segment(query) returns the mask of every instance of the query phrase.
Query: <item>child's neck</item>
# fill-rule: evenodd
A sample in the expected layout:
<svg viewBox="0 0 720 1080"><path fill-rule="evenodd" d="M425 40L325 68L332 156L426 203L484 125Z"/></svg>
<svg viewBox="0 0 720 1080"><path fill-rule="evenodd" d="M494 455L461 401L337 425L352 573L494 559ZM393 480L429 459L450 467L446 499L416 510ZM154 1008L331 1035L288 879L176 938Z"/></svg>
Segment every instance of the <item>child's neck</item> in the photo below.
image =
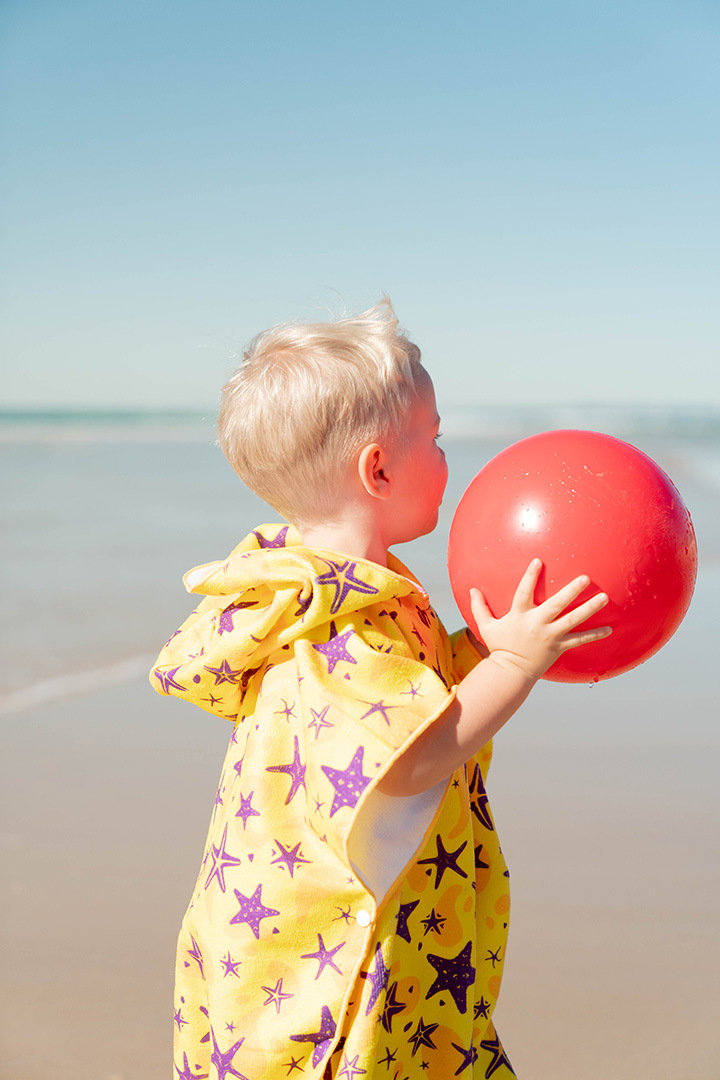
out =
<svg viewBox="0 0 720 1080"><path fill-rule="evenodd" d="M382 566L387 566L387 547L377 533L376 529L366 522L360 521L344 521L306 526L299 529L303 545L335 551L351 558L364 559L374 562Z"/></svg>

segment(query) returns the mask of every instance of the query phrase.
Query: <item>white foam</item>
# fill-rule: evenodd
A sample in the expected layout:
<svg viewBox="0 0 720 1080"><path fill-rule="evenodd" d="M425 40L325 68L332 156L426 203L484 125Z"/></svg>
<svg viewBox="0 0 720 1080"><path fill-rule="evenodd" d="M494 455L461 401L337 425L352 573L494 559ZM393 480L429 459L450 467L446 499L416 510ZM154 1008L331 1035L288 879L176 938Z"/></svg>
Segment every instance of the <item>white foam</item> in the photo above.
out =
<svg viewBox="0 0 720 1080"><path fill-rule="evenodd" d="M0 696L0 716L24 711L65 699L87 694L108 687L120 685L147 674L156 658L154 654L143 654L134 656L113 664L87 671L76 672L38 681L20 689Z"/></svg>

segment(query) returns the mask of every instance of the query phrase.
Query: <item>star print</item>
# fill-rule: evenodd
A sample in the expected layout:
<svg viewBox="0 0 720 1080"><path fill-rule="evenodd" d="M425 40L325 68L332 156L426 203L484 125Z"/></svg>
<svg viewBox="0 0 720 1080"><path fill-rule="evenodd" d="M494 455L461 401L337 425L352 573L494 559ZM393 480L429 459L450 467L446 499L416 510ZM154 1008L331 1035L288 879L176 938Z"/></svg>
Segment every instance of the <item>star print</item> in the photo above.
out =
<svg viewBox="0 0 720 1080"><path fill-rule="evenodd" d="M411 632L418 640L423 646L425 643L423 638L419 631L414 627Z"/></svg>
<svg viewBox="0 0 720 1080"><path fill-rule="evenodd" d="M235 816L243 819L243 829L245 830L248 818L254 816L261 816L259 811L255 810L252 806L252 801L254 794L253 790L247 798L240 794L241 805L240 810L236 812Z"/></svg>
<svg viewBox="0 0 720 1080"><path fill-rule="evenodd" d="M478 869L482 868L485 869L489 869L489 864L483 861L480 857L483 847L482 843L481 845L476 846L474 850L475 860L475 868Z"/></svg>
<svg viewBox="0 0 720 1080"><path fill-rule="evenodd" d="M411 943L411 935L409 930L407 921L411 913L419 905L419 900L400 905L397 918L396 933L398 937L401 937L409 943Z"/></svg>
<svg viewBox="0 0 720 1080"><path fill-rule="evenodd" d="M216 697L211 693L210 693L209 697L201 699L202 701L206 701L210 703L211 707L214 707L217 703L222 701L222 698Z"/></svg>
<svg viewBox="0 0 720 1080"><path fill-rule="evenodd" d="M182 665L180 665L166 671L155 670L155 676L160 682L164 694L169 694L170 687L181 691L186 691L187 687L183 686L175 681L175 676L177 672Z"/></svg>
<svg viewBox="0 0 720 1080"><path fill-rule="evenodd" d="M183 1025L187 1025L189 1022L182 1017L181 1008L177 1008L179 1009L174 1013L174 1021L178 1027L178 1031L181 1031Z"/></svg>
<svg viewBox="0 0 720 1080"><path fill-rule="evenodd" d="M361 745L355 752L346 770L339 770L325 765L321 766L322 770L328 778L335 791L330 813L330 818L343 807L355 807L361 794L370 782L371 778L362 773L364 749Z"/></svg>
<svg viewBox="0 0 720 1080"><path fill-rule="evenodd" d="M416 611L424 625L428 628L430 627L430 619L427 610L416 607Z"/></svg>
<svg viewBox="0 0 720 1080"><path fill-rule="evenodd" d="M489 1080L493 1073L503 1065L507 1067L512 1075L516 1075L500 1043L499 1038L495 1037L494 1039L485 1040L480 1043L481 1049L486 1050L493 1054L493 1059L490 1063L485 1073L486 1080Z"/></svg>
<svg viewBox="0 0 720 1080"><path fill-rule="evenodd" d="M291 1061L286 1063L281 1064L288 1069L288 1073L285 1075L290 1075L291 1072L296 1069L301 1072L305 1071L300 1064L302 1062L303 1058L294 1059L291 1054Z"/></svg>
<svg viewBox="0 0 720 1080"><path fill-rule="evenodd" d="M260 988L269 995L262 1005L274 1004L276 1008L276 1014L280 1012L282 1001L292 998L295 995L288 993L284 993L282 988L283 984L283 978L279 978L274 987L264 986Z"/></svg>
<svg viewBox="0 0 720 1080"><path fill-rule="evenodd" d="M298 737L294 735L294 757L292 762L285 765L281 765L266 767L266 771L279 772L288 774L291 780L291 784L285 802L287 806L295 796L301 787L305 788L305 780L306 766L301 763Z"/></svg>
<svg viewBox="0 0 720 1080"><path fill-rule="evenodd" d="M471 810L482 824L490 831L494 831L494 825L489 811L488 802L488 798L485 792L480 766L476 763L468 788L471 798Z"/></svg>
<svg viewBox="0 0 720 1080"><path fill-rule="evenodd" d="M437 1023L425 1025L421 1017L415 1031L409 1038L409 1041L413 1043L412 1057L413 1058L422 1045L436 1050L436 1048L431 1036L439 1026Z"/></svg>
<svg viewBox="0 0 720 1080"><path fill-rule="evenodd" d="M350 1062L346 1054L345 1053L343 1056L343 1066L338 1075L346 1077L346 1080L355 1080L355 1077L366 1073L365 1069L359 1067L357 1064L359 1058L359 1054L356 1054Z"/></svg>
<svg viewBox="0 0 720 1080"><path fill-rule="evenodd" d="M443 673L440 664L439 658L437 658L437 665L431 665L432 670L436 673L445 686L449 688L448 680Z"/></svg>
<svg viewBox="0 0 720 1080"><path fill-rule="evenodd" d="M210 1074L205 1074L193 1073L190 1067L187 1054L185 1051L183 1057L183 1067L182 1071L176 1064L174 1067L178 1075L178 1080L207 1080Z"/></svg>
<svg viewBox="0 0 720 1080"><path fill-rule="evenodd" d="M287 721L292 717L294 717L294 707L295 703L289 706L285 699L281 699L283 702L284 708L275 711L274 715L284 715Z"/></svg>
<svg viewBox="0 0 720 1080"><path fill-rule="evenodd" d="M374 703L367 701L362 702L371 706L371 707L360 719L364 719L377 712L381 714L387 725L390 726L390 720L387 715L387 710L395 708L399 706L385 705L382 700Z"/></svg>
<svg viewBox="0 0 720 1080"><path fill-rule="evenodd" d="M318 1032L292 1035L289 1037L293 1041L314 1043L312 1059L313 1068L317 1068L336 1032L336 1025L329 1008L325 1006L322 1007L320 1028Z"/></svg>
<svg viewBox="0 0 720 1080"><path fill-rule="evenodd" d="M333 724L325 719L330 707L329 705L326 705L320 712L312 708L310 710L314 719L308 724L309 728L315 728L315 739L317 739L322 728L327 727L329 728L334 726Z"/></svg>
<svg viewBox="0 0 720 1080"><path fill-rule="evenodd" d="M413 680L408 680L410 688L408 691L401 692L402 695L409 695L414 698L416 696L422 696L420 690L414 686Z"/></svg>
<svg viewBox="0 0 720 1080"><path fill-rule="evenodd" d="M297 864L309 864L313 861L304 858L299 852L300 842L296 844L292 851L284 846L279 840L275 839L275 843L280 850L280 854L276 858L272 860L272 864L281 863L285 865L290 874L291 878L294 876L294 870Z"/></svg>
<svg viewBox="0 0 720 1080"><path fill-rule="evenodd" d="M258 542L259 549L276 549L285 548L287 535L290 526L284 526L276 535L274 539L270 540L265 537L257 530L253 530L253 534Z"/></svg>
<svg viewBox="0 0 720 1080"><path fill-rule="evenodd" d="M201 977L205 980L203 965L203 957L199 945L191 933L190 935L193 947L193 950L186 950L189 956L190 956L197 961L200 971Z"/></svg>
<svg viewBox="0 0 720 1080"><path fill-rule="evenodd" d="M228 951L227 956L221 959L221 963L224 967L223 978L232 975L240 977L238 969L241 965L241 961L233 961L230 952Z"/></svg>
<svg viewBox="0 0 720 1080"><path fill-rule="evenodd" d="M445 849L440 835L436 835L437 857L418 860L418 864L435 864L436 870L436 876L433 888L437 889L442 881L445 871L449 869L456 873L463 878L467 878L468 874L457 865L457 858L467 845L467 841L463 842L461 846L454 851L450 852Z"/></svg>
<svg viewBox="0 0 720 1080"><path fill-rule="evenodd" d="M332 921L339 921L341 918L347 925L352 917L350 904L348 906L347 911L337 905L335 909L340 911L340 916L334 917Z"/></svg>
<svg viewBox="0 0 720 1080"><path fill-rule="evenodd" d="M233 890L240 907L238 913L230 920L230 924L248 924L257 940L260 936L260 921L279 914L278 910L263 906L261 895L262 886L260 883L251 898L246 896L236 889Z"/></svg>
<svg viewBox="0 0 720 1080"><path fill-rule="evenodd" d="M231 1033L235 1030L235 1026L234 1022L230 1022L225 1024L226 1030L230 1033Z"/></svg>
<svg viewBox="0 0 720 1080"><path fill-rule="evenodd" d="M378 1060L378 1064L386 1063L386 1070L389 1070L390 1064L396 1061L397 1049L391 1054L389 1047L386 1046L386 1056Z"/></svg>
<svg viewBox="0 0 720 1080"><path fill-rule="evenodd" d="M405 1010L407 1003L400 1002L397 998L397 982L393 982L388 989L381 1019L382 1024L384 1028L388 1033L392 1033L392 1023L395 1015Z"/></svg>
<svg viewBox="0 0 720 1080"><path fill-rule="evenodd" d="M347 651L346 644L353 635L354 631L350 628L338 635L335 623L330 622L330 635L328 641L324 643L313 644L312 648L322 654L328 662L328 674L332 674L335 668L339 662L345 662L355 665L358 661Z"/></svg>
<svg viewBox="0 0 720 1080"><path fill-rule="evenodd" d="M342 974L341 970L335 963L333 959L334 955L345 945L344 941L331 950L326 949L322 936L318 932L317 936L319 945L318 951L314 953L301 955L301 959L314 959L318 960L318 969L315 978L315 982L319 978L326 966L332 967L337 973Z"/></svg>
<svg viewBox="0 0 720 1080"><path fill-rule="evenodd" d="M215 676L215 686L225 683L237 684L243 673L242 669L233 670L225 658L217 669L210 666L204 666L204 669Z"/></svg>
<svg viewBox="0 0 720 1080"><path fill-rule="evenodd" d="M235 1069L232 1063L234 1057L240 1047L244 1041L244 1037L239 1040L226 1052L222 1053L216 1040L214 1032L211 1026L211 1034L213 1046L213 1051L210 1059L212 1064L216 1067L218 1075L218 1080L224 1080L228 1076L232 1076L238 1078L238 1080L249 1080L244 1075Z"/></svg>
<svg viewBox="0 0 720 1080"><path fill-rule="evenodd" d="M227 607L221 612L217 627L217 632L219 636L225 633L234 631L233 616L241 609L257 606L257 601L246 601L244 602L237 602Z"/></svg>
<svg viewBox="0 0 720 1080"><path fill-rule="evenodd" d="M489 1019L490 1002L485 1002L484 996L481 996L480 1002L476 1002L474 1006L474 1018L477 1019L481 1017L485 1019Z"/></svg>
<svg viewBox="0 0 720 1080"><path fill-rule="evenodd" d="M230 867L240 865L242 859L229 855L226 851L225 846L227 841L228 825L226 822L224 829L220 845L212 845L210 852L210 856L213 864L205 883L204 888L207 889L214 878L217 878L218 883L222 892L226 892L225 877L225 870Z"/></svg>
<svg viewBox="0 0 720 1080"><path fill-rule="evenodd" d="M458 1044L452 1043L452 1046L463 1056L463 1060L460 1064L454 1075L457 1076L467 1068L472 1066L478 1060L478 1050L471 1044L470 1048L466 1050Z"/></svg>
<svg viewBox="0 0 720 1080"><path fill-rule="evenodd" d="M374 972L360 972L361 978L369 980L372 988L368 1004L366 1008L366 1017L372 1011L380 995L387 987L390 971L385 965L382 951L381 944L377 942L374 957L375 968Z"/></svg>
<svg viewBox="0 0 720 1080"><path fill-rule="evenodd" d="M472 943L468 942L456 957L446 958L428 953L426 959L435 969L438 975L426 995L427 1000L442 991L447 990L451 995L459 1012L464 1014L467 1009L466 993L468 989L473 983L475 975L475 969L470 962L472 950Z"/></svg>
<svg viewBox="0 0 720 1080"><path fill-rule="evenodd" d="M445 918L438 915L433 908L429 917L421 920L421 921L425 927L424 935L425 937L430 930L440 932L446 920Z"/></svg>
<svg viewBox="0 0 720 1080"><path fill-rule="evenodd" d="M484 958L485 962L491 961L494 971L496 963L501 963L500 953L502 946L494 952L488 949L488 956Z"/></svg>
<svg viewBox="0 0 720 1080"><path fill-rule="evenodd" d="M330 610L331 615L337 614L349 593L353 591L366 595L374 595L378 593L378 589L357 578L354 573L358 563L347 560L342 564L322 558L321 561L331 568L328 571L316 578L316 584L334 586L335 593Z"/></svg>

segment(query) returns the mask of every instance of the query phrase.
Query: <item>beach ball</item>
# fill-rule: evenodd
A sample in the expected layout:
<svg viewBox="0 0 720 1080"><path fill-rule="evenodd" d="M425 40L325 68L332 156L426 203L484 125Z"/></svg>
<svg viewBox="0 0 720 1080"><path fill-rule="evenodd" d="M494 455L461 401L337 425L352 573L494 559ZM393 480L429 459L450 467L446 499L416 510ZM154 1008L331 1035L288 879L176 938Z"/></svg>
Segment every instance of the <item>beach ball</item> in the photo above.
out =
<svg viewBox="0 0 720 1080"><path fill-rule="evenodd" d="M627 672L657 652L677 630L690 604L697 573L697 545L690 515L674 483L652 459L632 445L602 433L580 430L555 430L525 438L502 451L479 471L462 497L452 523L447 561L455 600L468 625L473 628L469 589L479 587L496 619L507 613L521 576L534 556L542 560L543 568L534 597L538 604L582 573L592 581L572 607L600 591L608 593L610 603L582 626L613 626L612 636L565 652L544 675L546 679L563 682L599 681Z"/></svg>

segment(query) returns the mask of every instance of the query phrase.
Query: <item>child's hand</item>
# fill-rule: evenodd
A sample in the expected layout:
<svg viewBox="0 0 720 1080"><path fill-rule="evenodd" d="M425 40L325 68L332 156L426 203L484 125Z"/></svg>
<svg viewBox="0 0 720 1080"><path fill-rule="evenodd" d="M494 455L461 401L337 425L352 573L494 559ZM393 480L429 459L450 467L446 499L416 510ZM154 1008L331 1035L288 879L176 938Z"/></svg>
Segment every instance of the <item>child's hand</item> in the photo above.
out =
<svg viewBox="0 0 720 1080"><path fill-rule="evenodd" d="M534 605L534 593L543 563L535 558L524 574L514 596L510 611L499 620L493 617L481 592L475 589L471 590L471 607L478 631L489 653L496 662L519 670L532 679L539 679L558 657L567 650L605 638L612 632L610 626L575 632L575 628L608 604L608 596L601 592L570 612L564 611L589 584L589 577L580 576L538 606Z"/></svg>

